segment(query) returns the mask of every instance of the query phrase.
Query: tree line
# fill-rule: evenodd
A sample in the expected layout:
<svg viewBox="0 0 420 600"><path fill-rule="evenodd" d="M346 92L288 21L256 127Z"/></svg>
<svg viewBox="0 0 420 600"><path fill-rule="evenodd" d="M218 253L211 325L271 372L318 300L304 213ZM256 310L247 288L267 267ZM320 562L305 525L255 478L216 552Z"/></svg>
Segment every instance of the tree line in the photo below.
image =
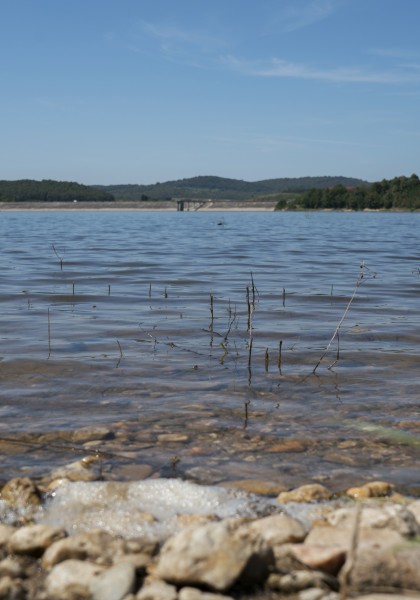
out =
<svg viewBox="0 0 420 600"><path fill-rule="evenodd" d="M100 201L115 201L114 196L108 192L97 188L73 182L46 180L39 181L27 179L12 181L0 180L0 202L24 202L28 201L51 202Z"/></svg>
<svg viewBox="0 0 420 600"><path fill-rule="evenodd" d="M340 185L323 189L312 189L288 202L283 199L279 200L276 209L281 210L302 210L325 209L358 211L363 210L406 210L411 211L420 210L420 181L418 175L414 174L409 177L400 176L390 180L385 179L367 186L347 187Z"/></svg>

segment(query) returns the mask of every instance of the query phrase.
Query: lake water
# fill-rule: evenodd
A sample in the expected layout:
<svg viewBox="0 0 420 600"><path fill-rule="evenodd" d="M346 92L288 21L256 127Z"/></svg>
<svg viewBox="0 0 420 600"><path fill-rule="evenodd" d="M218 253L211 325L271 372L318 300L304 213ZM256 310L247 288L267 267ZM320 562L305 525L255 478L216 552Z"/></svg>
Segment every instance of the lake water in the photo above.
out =
<svg viewBox="0 0 420 600"><path fill-rule="evenodd" d="M0 213L0 481L22 474L37 477L88 454L99 453L103 479L134 479L145 474L180 477L204 483L244 479L267 479L289 487L316 480L336 489L373 479L386 479L408 493L419 493L420 370L420 214L346 213L282 213L20 211ZM343 320L325 358L313 372L344 315Z"/></svg>

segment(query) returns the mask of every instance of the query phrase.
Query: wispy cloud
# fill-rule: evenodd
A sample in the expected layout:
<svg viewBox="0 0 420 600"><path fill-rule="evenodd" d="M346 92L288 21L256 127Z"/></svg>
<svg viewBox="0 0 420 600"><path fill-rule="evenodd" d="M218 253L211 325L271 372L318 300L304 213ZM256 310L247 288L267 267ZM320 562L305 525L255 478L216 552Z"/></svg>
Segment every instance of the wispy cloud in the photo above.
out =
<svg viewBox="0 0 420 600"><path fill-rule="evenodd" d="M282 31L286 33L295 31L312 25L328 18L333 14L341 7L343 0L295 0L280 11L275 21Z"/></svg>
<svg viewBox="0 0 420 600"><path fill-rule="evenodd" d="M363 147L376 148L383 148L383 144L380 145L371 143L352 141L342 139L316 138L296 136L281 136L259 135L243 135L239 136L209 136L209 141L227 145L252 146L261 152L266 153L277 151L281 148L302 148L322 145L331 146Z"/></svg>
<svg viewBox="0 0 420 600"><path fill-rule="evenodd" d="M313 80L335 83L366 83L387 84L420 83L420 73L412 69L408 70L404 68L380 71L372 71L359 67L349 67L321 68L302 63L293 62L273 57L270 61L247 61L231 56L226 56L223 60L227 68L252 76L258 77L287 78Z"/></svg>
<svg viewBox="0 0 420 600"><path fill-rule="evenodd" d="M158 44L161 52L167 59L174 60L181 60L187 63L199 66L204 57L208 58L221 51L226 51L227 45L223 39L210 35L203 31L183 29L177 26L169 25L146 23L141 23L142 34L152 39Z"/></svg>
<svg viewBox="0 0 420 600"><path fill-rule="evenodd" d="M377 48L368 48L366 52L371 55L390 59L405 60L410 60L418 58L418 53L404 48L391 47L385 48Z"/></svg>

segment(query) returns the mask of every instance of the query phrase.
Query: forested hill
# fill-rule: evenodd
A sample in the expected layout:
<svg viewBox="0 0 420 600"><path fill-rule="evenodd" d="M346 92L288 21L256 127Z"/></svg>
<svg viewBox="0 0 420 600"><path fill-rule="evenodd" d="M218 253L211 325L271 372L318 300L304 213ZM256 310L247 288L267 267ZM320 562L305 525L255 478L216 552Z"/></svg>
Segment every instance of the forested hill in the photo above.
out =
<svg viewBox="0 0 420 600"><path fill-rule="evenodd" d="M312 189L289 201L280 199L276 209L297 210L329 209L338 210L392 210L415 211L420 210L420 179L415 173L409 177L403 176L396 177L391 180L384 180L374 183L367 187L355 187L347 188L341 185L336 186L325 189Z"/></svg>
<svg viewBox="0 0 420 600"><path fill-rule="evenodd" d="M98 189L106 191L114 195L117 200L158 200L174 198L185 198L227 200L246 200L262 196L285 192L300 193L313 188L318 189L333 187L337 185L348 186L358 186L369 185L364 180L344 177L330 177L326 176L318 177L285 178L271 179L253 182L212 176L198 176L191 178L150 185L119 185L97 186Z"/></svg>
<svg viewBox="0 0 420 600"><path fill-rule="evenodd" d="M115 201L114 196L105 190L80 184L75 182L68 182L49 180L36 181L36 180L25 179L21 180L10 181L0 180L0 202L22 202L27 201L50 202L97 201Z"/></svg>

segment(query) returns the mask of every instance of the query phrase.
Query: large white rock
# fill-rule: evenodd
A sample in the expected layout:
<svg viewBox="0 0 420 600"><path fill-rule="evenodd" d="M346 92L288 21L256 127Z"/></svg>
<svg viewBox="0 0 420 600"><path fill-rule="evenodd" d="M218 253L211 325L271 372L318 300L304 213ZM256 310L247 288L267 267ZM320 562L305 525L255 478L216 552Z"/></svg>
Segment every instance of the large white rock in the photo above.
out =
<svg viewBox="0 0 420 600"><path fill-rule="evenodd" d="M122 562L108 569L86 561L69 559L53 567L46 579L46 592L56 600L74 600L74 598L89 598L89 600L121 600L134 591L136 576L135 568L131 564Z"/></svg>
<svg viewBox="0 0 420 600"><path fill-rule="evenodd" d="M136 572L134 566L126 562L121 562L105 571L97 577L93 579L90 588L92 600L121 600L130 593L134 591L136 579Z"/></svg>
<svg viewBox="0 0 420 600"><path fill-rule="evenodd" d="M281 545L285 543L300 542L305 538L306 532L305 528L300 521L283 513L272 515L252 522L249 526L251 530L257 532L271 546Z"/></svg>
<svg viewBox="0 0 420 600"><path fill-rule="evenodd" d="M71 559L60 563L53 568L46 579L46 589L48 594L58 600L69 600L77 596L78 593L80 597L89 597L94 580L104 571L104 567L99 566L86 561Z"/></svg>
<svg viewBox="0 0 420 600"><path fill-rule="evenodd" d="M87 559L94 561L99 558L104 562L112 563L116 557L123 555L125 553L126 543L121 538L116 538L105 532L100 530L92 530L94 531L85 532L59 540L54 543L47 549L42 558L42 568L49 569L55 565L66 560L73 559L83 560Z"/></svg>
<svg viewBox="0 0 420 600"><path fill-rule="evenodd" d="M240 526L241 522L236 519L229 519L218 523L211 523L196 527L189 527L170 538L163 546L156 569L155 575L169 582L181 585L203 585L218 591L228 590L239 579L254 583L263 581L267 575L269 567L273 564L273 553L261 536L246 526Z"/></svg>
<svg viewBox="0 0 420 600"><path fill-rule="evenodd" d="M29 525L21 528L15 531L8 541L8 548L10 552L18 554L25 554L38 556L42 554L52 543L59 539L63 538L66 534L62 528L41 524Z"/></svg>

